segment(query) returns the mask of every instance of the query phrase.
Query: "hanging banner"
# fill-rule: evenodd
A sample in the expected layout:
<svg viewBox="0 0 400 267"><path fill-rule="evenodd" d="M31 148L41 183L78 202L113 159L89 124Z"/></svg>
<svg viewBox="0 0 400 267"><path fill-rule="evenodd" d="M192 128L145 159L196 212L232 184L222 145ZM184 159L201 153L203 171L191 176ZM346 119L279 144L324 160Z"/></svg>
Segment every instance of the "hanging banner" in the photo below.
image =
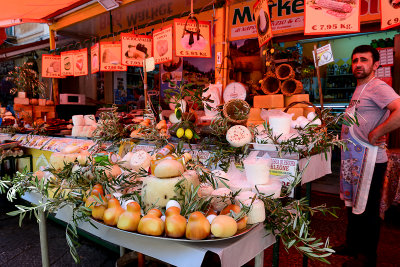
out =
<svg viewBox="0 0 400 267"><path fill-rule="evenodd" d="M122 51L121 49L122 64L128 66L133 66L142 67L144 59L152 56L152 37L145 35L140 35L125 33L121 33L121 39Z"/></svg>
<svg viewBox="0 0 400 267"><path fill-rule="evenodd" d="M179 57L190 57L211 58L211 44L210 40L211 32L210 22L206 21L199 21L197 25L195 20L178 19L174 19L174 33L175 55ZM186 23L186 29L184 28Z"/></svg>
<svg viewBox="0 0 400 267"><path fill-rule="evenodd" d="M61 76L73 76L74 74L74 60L73 62L74 55L76 51L72 51L60 52L61 58Z"/></svg>
<svg viewBox="0 0 400 267"><path fill-rule="evenodd" d="M381 0L381 30L384 30L395 27L399 25L400 25L400 1L396 0Z"/></svg>
<svg viewBox="0 0 400 267"><path fill-rule="evenodd" d="M49 55L43 54L42 57L42 77L51 78L61 78L61 69L60 65L61 59L60 55Z"/></svg>
<svg viewBox="0 0 400 267"><path fill-rule="evenodd" d="M93 74L99 71L99 43L97 43L91 47L91 74Z"/></svg>
<svg viewBox="0 0 400 267"><path fill-rule="evenodd" d="M172 24L168 26L154 31L153 34L153 49L155 64L159 64L164 63L170 61L172 61L173 57L173 28Z"/></svg>
<svg viewBox="0 0 400 267"><path fill-rule="evenodd" d="M88 74L88 57L87 48L83 48L83 49L76 51L74 55L74 76L83 76Z"/></svg>
<svg viewBox="0 0 400 267"><path fill-rule="evenodd" d="M256 29L258 37L259 45L260 47L267 43L272 37L272 30L270 17L268 4L269 0L260 0L258 1L257 1L253 8L255 17L256 25Z"/></svg>
<svg viewBox="0 0 400 267"><path fill-rule="evenodd" d="M360 32L360 9L359 0L340 1L332 0L315 0L313 1L307 1L305 5L305 22L304 35L328 34Z"/></svg>
<svg viewBox="0 0 400 267"><path fill-rule="evenodd" d="M119 42L101 42L100 45L100 53L101 57L100 66L100 71L125 71L127 70L127 66L122 65L121 62L121 43Z"/></svg>

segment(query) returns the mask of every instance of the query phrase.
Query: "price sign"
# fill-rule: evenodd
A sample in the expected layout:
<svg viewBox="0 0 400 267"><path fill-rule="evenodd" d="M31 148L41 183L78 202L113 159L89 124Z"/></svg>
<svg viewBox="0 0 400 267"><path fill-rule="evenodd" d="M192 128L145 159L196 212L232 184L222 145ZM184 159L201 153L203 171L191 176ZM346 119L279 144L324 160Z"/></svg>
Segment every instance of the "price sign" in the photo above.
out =
<svg viewBox="0 0 400 267"><path fill-rule="evenodd" d="M386 0L386 1L382 0L381 2L380 0L381 6L381 29L384 30L395 27L399 25L400 25L400 3L397 2L399 1L390 1Z"/></svg>
<svg viewBox="0 0 400 267"><path fill-rule="evenodd" d="M359 0L351 1L353 2L344 1L322 0L316 0L314 1L306 1L305 6L305 24L304 35L327 34L347 33L360 31L360 5Z"/></svg>
<svg viewBox="0 0 400 267"><path fill-rule="evenodd" d="M119 42L101 42L100 45L100 56L101 54L100 61L100 70L103 71L125 71L127 70L127 66L122 65L121 62L121 43Z"/></svg>

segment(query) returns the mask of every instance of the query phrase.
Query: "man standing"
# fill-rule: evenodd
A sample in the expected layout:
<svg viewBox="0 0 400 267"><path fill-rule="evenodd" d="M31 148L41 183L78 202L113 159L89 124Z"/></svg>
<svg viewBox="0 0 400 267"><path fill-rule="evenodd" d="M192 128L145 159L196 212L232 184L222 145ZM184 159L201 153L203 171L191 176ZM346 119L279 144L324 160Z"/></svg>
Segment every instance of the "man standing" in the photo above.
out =
<svg viewBox="0 0 400 267"><path fill-rule="evenodd" d="M340 187L341 197L346 203L348 214L348 223L346 233L346 241L344 245L333 248L338 255L346 255L355 258L347 262L342 266L375 266L377 258L377 249L380 231L380 220L379 213L381 193L387 162L385 139L386 134L400 127L400 96L388 85L375 77L375 72L379 66L379 51L368 45L361 45L354 49L352 55L352 72L357 81L357 86L345 114L350 117L357 118L359 124L349 127L342 125L342 139L349 140L348 145L349 150L342 152L340 179Z"/></svg>

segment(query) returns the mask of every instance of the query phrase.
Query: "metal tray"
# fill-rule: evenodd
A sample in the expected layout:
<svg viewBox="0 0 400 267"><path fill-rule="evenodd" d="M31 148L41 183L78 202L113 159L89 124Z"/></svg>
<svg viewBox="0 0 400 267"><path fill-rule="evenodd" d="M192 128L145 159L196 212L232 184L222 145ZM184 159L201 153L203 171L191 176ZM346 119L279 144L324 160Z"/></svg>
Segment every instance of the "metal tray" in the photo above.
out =
<svg viewBox="0 0 400 267"><path fill-rule="evenodd" d="M192 240L184 238L172 238L164 236L156 236L146 235L135 232L131 232L119 229L119 228L111 226L109 226L100 221L93 218L91 218L91 221L96 225L101 225L102 227L111 228L115 230L116 230L129 233L135 236L139 236L146 237L154 239L159 239L175 241L180 242L201 243L208 242L216 242L228 240L232 239L237 238L244 235L249 232L261 223L257 223L252 225L248 225L243 229L239 231L234 235L230 237L226 238L217 238L215 237L211 234L209 238L201 240Z"/></svg>

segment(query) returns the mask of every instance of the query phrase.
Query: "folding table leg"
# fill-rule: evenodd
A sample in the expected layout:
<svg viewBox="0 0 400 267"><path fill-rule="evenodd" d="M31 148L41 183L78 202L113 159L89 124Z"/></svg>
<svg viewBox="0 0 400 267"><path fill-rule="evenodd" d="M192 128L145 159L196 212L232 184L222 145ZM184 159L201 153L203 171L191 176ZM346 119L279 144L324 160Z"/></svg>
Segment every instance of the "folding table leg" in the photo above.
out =
<svg viewBox="0 0 400 267"><path fill-rule="evenodd" d="M254 266L257 267L263 267L264 265L264 250L262 251L258 254L255 257L255 261Z"/></svg>
<svg viewBox="0 0 400 267"><path fill-rule="evenodd" d="M48 246L47 234L46 219L45 214L43 210L43 209L40 208L38 211L39 221L39 227L40 239L41 251L42 265L43 267L47 267L51 266L49 265Z"/></svg>

